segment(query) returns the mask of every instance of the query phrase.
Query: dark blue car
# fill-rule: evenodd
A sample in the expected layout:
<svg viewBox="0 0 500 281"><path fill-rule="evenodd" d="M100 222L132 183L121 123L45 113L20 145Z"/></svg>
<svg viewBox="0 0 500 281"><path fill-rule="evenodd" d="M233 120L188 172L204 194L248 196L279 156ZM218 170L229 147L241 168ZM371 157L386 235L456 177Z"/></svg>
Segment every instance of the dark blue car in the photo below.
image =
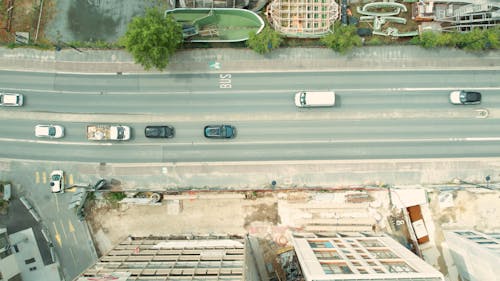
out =
<svg viewBox="0 0 500 281"><path fill-rule="evenodd" d="M221 139L230 138L234 138L236 134L236 130L234 126L228 125L209 125L204 127L204 136L207 138L217 138Z"/></svg>

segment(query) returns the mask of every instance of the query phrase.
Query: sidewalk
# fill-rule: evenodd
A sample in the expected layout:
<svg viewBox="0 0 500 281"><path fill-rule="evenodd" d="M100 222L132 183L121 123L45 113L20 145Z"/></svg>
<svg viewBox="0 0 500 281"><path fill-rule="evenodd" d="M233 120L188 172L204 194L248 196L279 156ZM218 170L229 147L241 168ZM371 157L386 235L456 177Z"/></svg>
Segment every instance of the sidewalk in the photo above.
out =
<svg viewBox="0 0 500 281"><path fill-rule="evenodd" d="M213 71L224 72L250 72L299 71L335 71L393 69L500 69L500 52L490 52L482 54L474 54L454 49L446 49L428 50L415 46L387 46L385 47L362 47L346 55L340 55L326 48L284 48L274 51L267 55L260 55L249 49L224 49L218 48L212 49L180 50L172 57L169 65L163 73L201 73ZM91 50L83 49L79 52L73 49L67 49L60 51L45 51L21 48L12 49L0 48L0 70L23 71L93 73L162 73L154 70L146 71L139 65L135 64L132 57L127 52L120 50ZM221 69L215 70L208 66L212 62L220 63Z"/></svg>

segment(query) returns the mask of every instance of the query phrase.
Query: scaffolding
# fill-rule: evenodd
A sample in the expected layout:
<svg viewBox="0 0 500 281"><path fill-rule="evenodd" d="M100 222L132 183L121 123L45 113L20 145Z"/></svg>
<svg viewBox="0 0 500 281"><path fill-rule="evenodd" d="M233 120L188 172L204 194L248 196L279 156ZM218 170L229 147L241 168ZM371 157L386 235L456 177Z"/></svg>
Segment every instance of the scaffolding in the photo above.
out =
<svg viewBox="0 0 500 281"><path fill-rule="evenodd" d="M330 31L333 24L339 17L339 5L333 0L274 0L268 7L268 14L270 18L270 22L275 30L288 37L309 38L317 38L324 35Z"/></svg>
<svg viewBox="0 0 500 281"><path fill-rule="evenodd" d="M249 5L249 0L180 0L179 2L179 6L175 6L177 7L186 8L241 8L245 7Z"/></svg>
<svg viewBox="0 0 500 281"><path fill-rule="evenodd" d="M244 237L232 235L216 235L180 235L140 237L130 236L103 256L92 266L83 272L77 280L159 280L168 281L191 280L245 281L245 272L246 246Z"/></svg>
<svg viewBox="0 0 500 281"><path fill-rule="evenodd" d="M475 28L479 28L484 29L496 26L500 23L500 1L496 0L472 0L464 5L450 6L450 9L448 13L441 14L437 14L435 20L442 23L448 23L441 28L444 31L450 31L467 32Z"/></svg>

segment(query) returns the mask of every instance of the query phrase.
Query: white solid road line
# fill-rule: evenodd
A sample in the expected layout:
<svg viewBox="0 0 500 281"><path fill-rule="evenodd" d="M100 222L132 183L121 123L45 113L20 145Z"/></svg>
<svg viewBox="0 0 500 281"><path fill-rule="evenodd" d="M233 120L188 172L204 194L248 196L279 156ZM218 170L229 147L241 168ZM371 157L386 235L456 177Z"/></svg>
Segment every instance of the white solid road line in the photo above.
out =
<svg viewBox="0 0 500 281"><path fill-rule="evenodd" d="M171 142L167 143L163 142L146 142L148 143L129 141L107 141L99 142L95 141L81 142L68 142L62 141L36 140L22 139L0 138L0 141L9 142L19 142L29 143L52 144L71 145L92 146L109 146L113 145L128 146L191 146L195 145L206 146L233 145L233 146L246 145L257 145L280 144L308 144L353 143L408 143L413 142L415 143L424 142L428 143L433 142L491 142L500 141L500 137L483 137L479 138L475 137L465 137L461 138L421 138L389 139L338 139L314 140L296 140L274 141L239 141L231 140L215 141L183 142Z"/></svg>

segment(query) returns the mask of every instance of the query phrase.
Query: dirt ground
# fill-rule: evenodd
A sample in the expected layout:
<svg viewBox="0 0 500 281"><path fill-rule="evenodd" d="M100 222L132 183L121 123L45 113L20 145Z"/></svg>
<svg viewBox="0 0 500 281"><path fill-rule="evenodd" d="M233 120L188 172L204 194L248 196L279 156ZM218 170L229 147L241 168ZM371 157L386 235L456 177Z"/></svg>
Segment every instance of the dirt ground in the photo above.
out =
<svg viewBox="0 0 500 281"><path fill-rule="evenodd" d="M220 233L245 234L252 223L275 225L278 221L276 203L273 198L266 197L252 200L234 198L182 200L179 205L181 211L177 214L172 214L167 203L159 206L153 206L121 204L115 209L106 204L96 204L88 215L88 221L95 239L96 246L99 253L106 253L111 247L124 239L129 235L141 236L192 233L206 234L211 233Z"/></svg>
<svg viewBox="0 0 500 281"><path fill-rule="evenodd" d="M40 15L41 0L4 0L0 5L0 43L11 43L15 41L15 32L30 32L31 39L34 40L37 32L38 22L40 17L40 24L38 30L37 43L46 43L44 31L47 24L52 18L55 12L54 6L56 1L52 0L44 0L41 16Z"/></svg>

